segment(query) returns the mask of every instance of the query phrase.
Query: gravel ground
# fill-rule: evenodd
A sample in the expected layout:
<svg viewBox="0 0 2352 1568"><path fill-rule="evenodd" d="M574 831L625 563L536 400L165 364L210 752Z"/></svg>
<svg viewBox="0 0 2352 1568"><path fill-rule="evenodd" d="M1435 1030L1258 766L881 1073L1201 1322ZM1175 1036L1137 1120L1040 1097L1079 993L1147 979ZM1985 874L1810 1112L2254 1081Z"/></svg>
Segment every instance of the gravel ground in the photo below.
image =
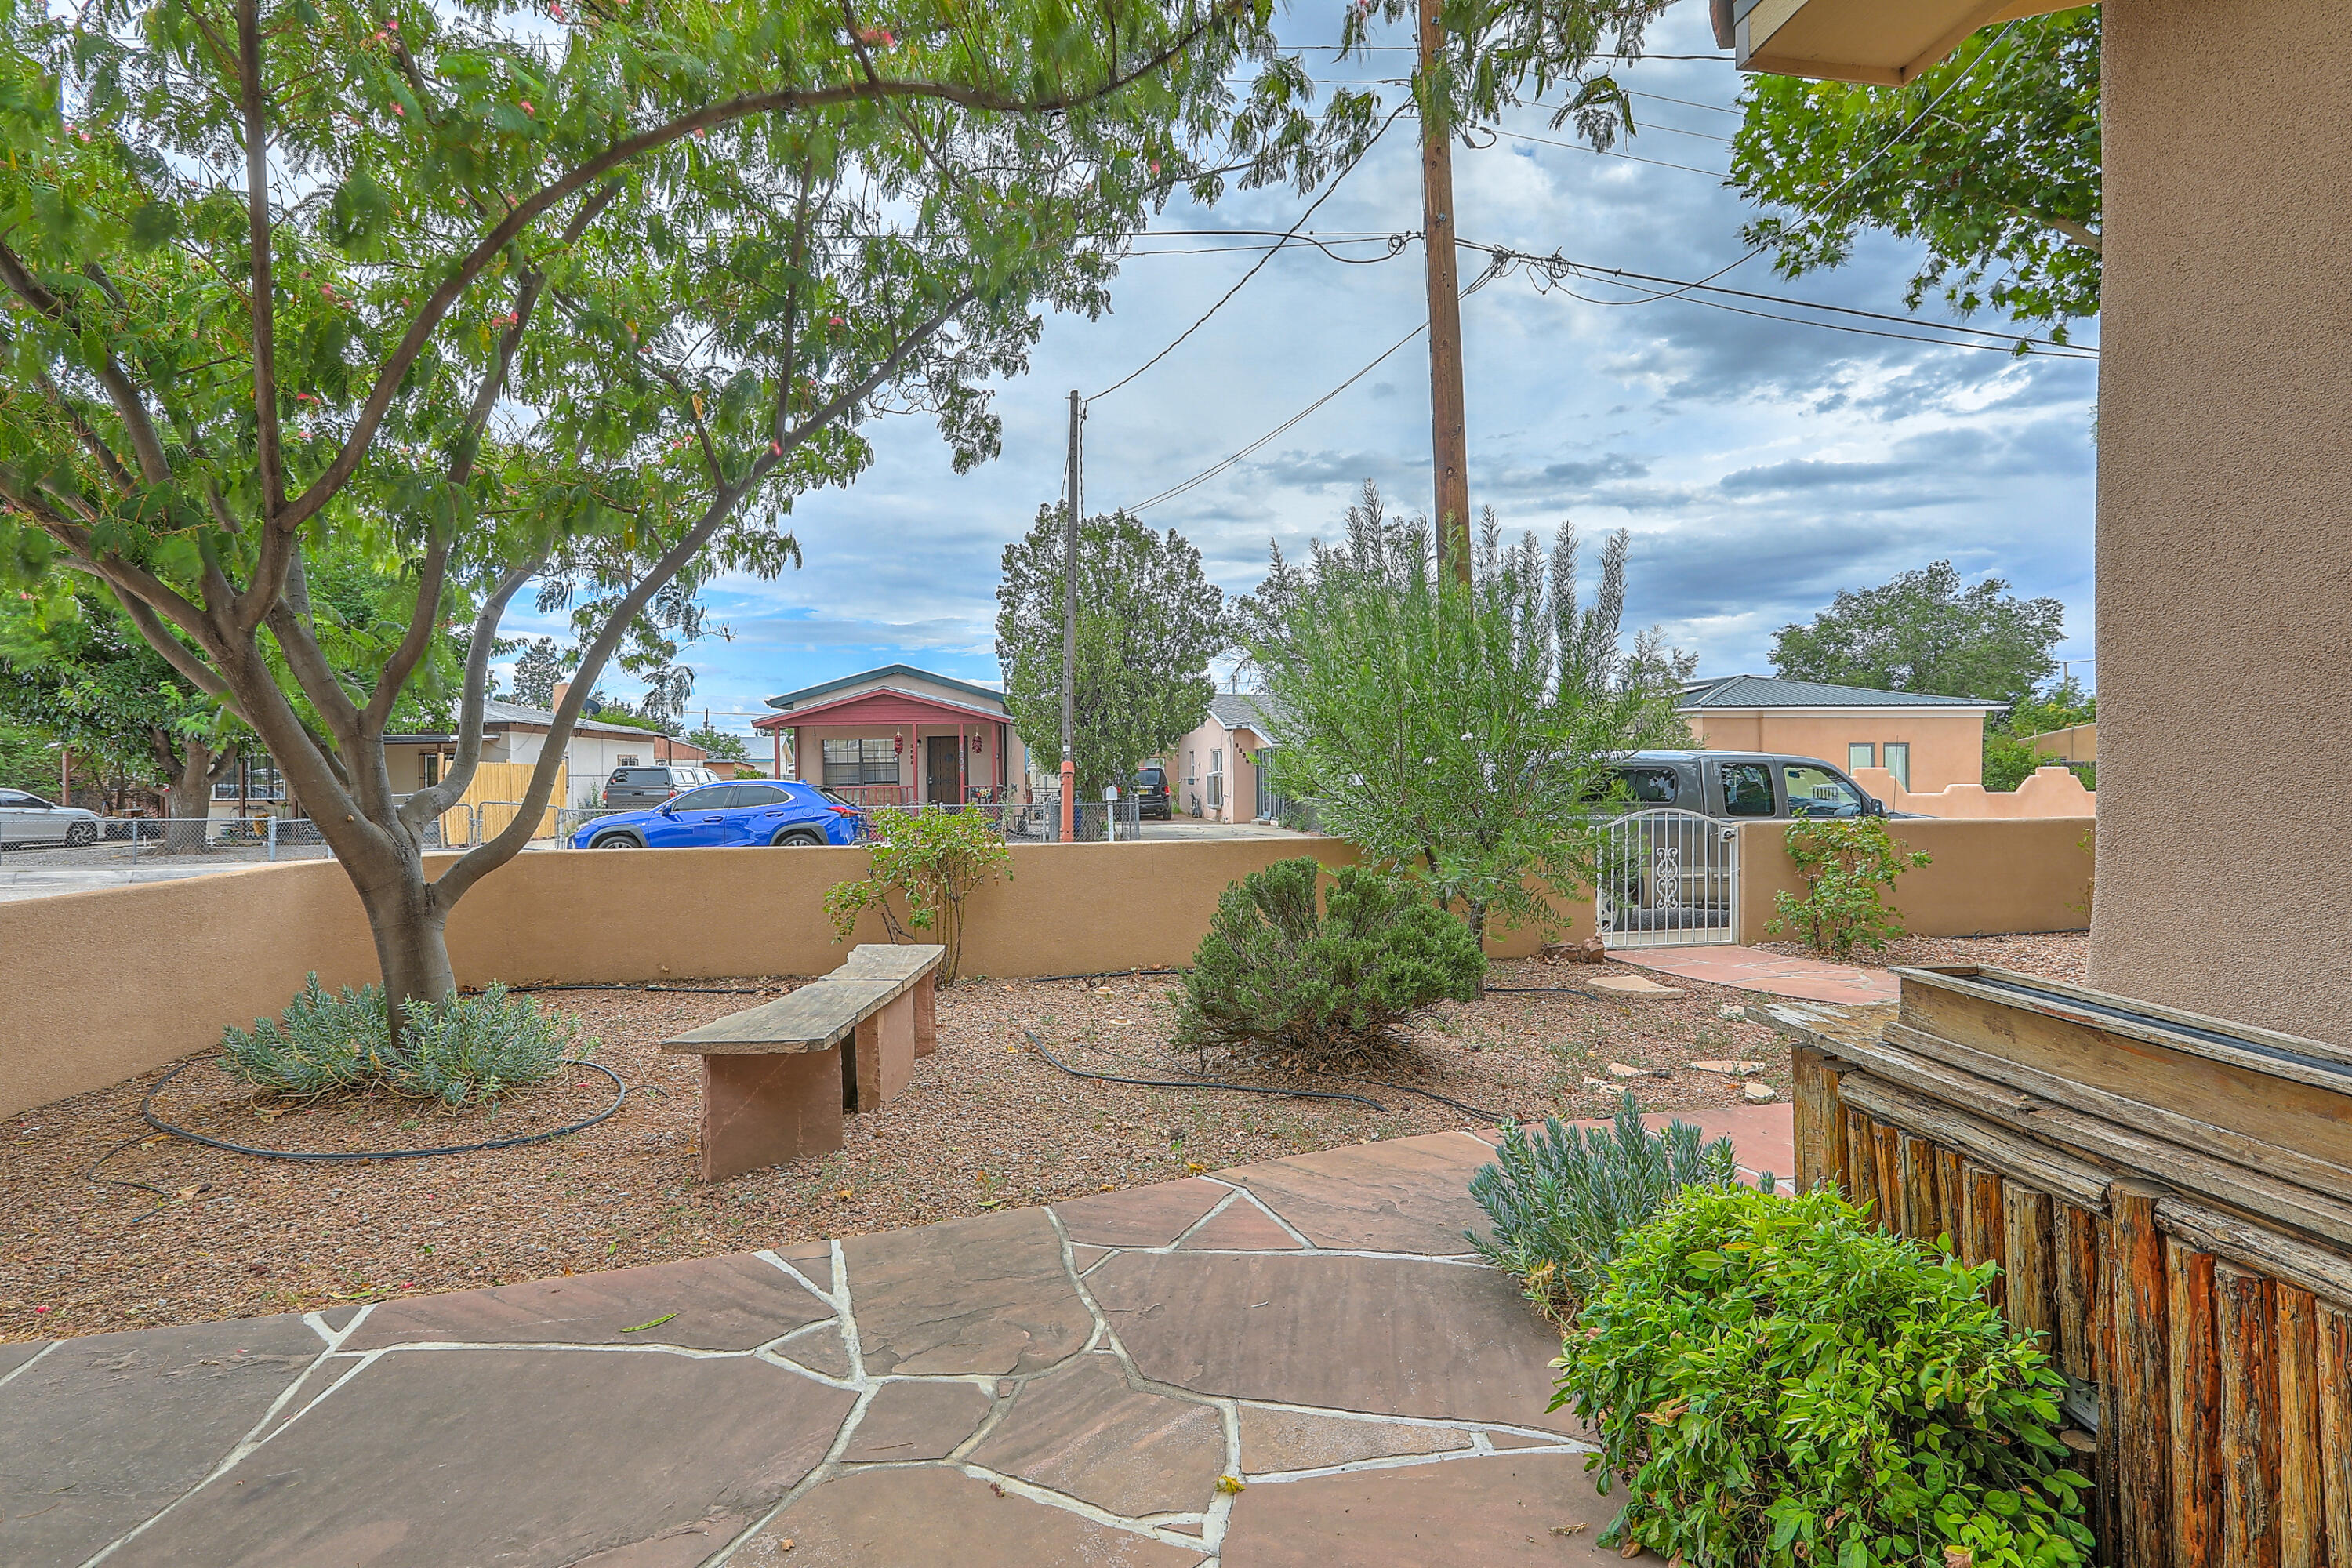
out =
<svg viewBox="0 0 2352 1568"><path fill-rule="evenodd" d="M1670 1069L1634 1084L1645 1109L1689 1109L1738 1102L1740 1080L1687 1068L1693 1058L1752 1058L1785 1094L1788 1048L1777 1032L1737 1015L1754 994L1686 983L1686 997L1623 1002L1573 991L1600 969L1498 963L1486 999L1439 1005L1416 1038L1418 1066L1390 1077L1479 1109L1477 1115L1391 1088L1316 1080L1307 1087L1366 1095L1383 1106L1076 1080L1051 1066L1024 1037L1034 1028L1072 1067L1147 1079L1190 1069L1168 1051L1168 978L962 982L940 996L939 1052L918 1063L909 1090L877 1114L851 1117L847 1146L834 1155L707 1185L696 1181L697 1062L657 1054L657 1040L787 990L788 981L708 982L752 994L623 991L541 992L601 1042L593 1056L631 1086L619 1111L596 1126L547 1143L411 1161L299 1164L251 1158L150 1133L137 1110L163 1070L0 1122L0 1342L301 1310L888 1229L1142 1184L1360 1141L1487 1124L1487 1114L1605 1116L1617 1103L1608 1063ZM576 1070L486 1122L363 1099L269 1116L238 1093L205 1055L158 1096L157 1113L227 1141L299 1149L372 1149L468 1142L559 1124L610 1103L614 1088L601 1074ZM1555 994L1507 994L1509 985L1555 988Z"/></svg>
<svg viewBox="0 0 2352 1568"><path fill-rule="evenodd" d="M2084 981L2088 935L2086 931L1944 938L1907 937L1890 942L1883 952L1858 952L1851 962L1862 967L1975 964L2081 984ZM1804 955L1808 950L1797 943L1758 943L1759 951Z"/></svg>

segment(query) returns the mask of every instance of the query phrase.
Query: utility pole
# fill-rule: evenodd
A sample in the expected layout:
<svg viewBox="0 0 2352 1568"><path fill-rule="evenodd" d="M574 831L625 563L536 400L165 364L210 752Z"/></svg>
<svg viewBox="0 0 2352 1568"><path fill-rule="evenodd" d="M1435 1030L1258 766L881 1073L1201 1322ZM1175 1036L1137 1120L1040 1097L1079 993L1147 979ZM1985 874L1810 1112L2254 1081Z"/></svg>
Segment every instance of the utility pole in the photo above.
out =
<svg viewBox="0 0 2352 1568"><path fill-rule="evenodd" d="M1076 836L1076 774L1074 743L1074 701L1076 658L1076 599L1080 510L1082 502L1082 437L1083 401L1077 390L1070 392L1070 417L1066 491L1065 579L1063 600L1063 665L1061 732L1061 842L1074 842Z"/></svg>
<svg viewBox="0 0 2352 1568"><path fill-rule="evenodd" d="M1423 160L1428 331L1432 384L1433 458L1439 549L1444 566L1466 585L1470 572L1465 409L1450 136L1444 104L1426 91L1422 107ZM1444 54L1438 0L1417 0L1418 53L1421 80L1426 87L1436 82Z"/></svg>

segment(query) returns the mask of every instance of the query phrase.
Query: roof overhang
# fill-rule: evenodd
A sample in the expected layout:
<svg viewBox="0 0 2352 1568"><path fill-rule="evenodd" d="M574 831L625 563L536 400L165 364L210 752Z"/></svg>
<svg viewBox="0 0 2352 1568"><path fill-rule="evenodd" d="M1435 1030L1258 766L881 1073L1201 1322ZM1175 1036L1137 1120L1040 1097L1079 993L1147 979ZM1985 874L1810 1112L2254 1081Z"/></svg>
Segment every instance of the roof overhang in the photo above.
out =
<svg viewBox="0 0 2352 1568"><path fill-rule="evenodd" d="M1735 49L1738 67L1743 70L1888 86L1905 86L1946 58L1976 30L2011 20L2078 8L2083 0L1728 0L1730 37L1718 39ZM1726 6L1718 0L1716 12L1720 36Z"/></svg>
<svg viewBox="0 0 2352 1568"><path fill-rule="evenodd" d="M1997 703L1975 704L1953 703L1920 706L1861 704L1834 706L1680 706L1675 710L1679 714L1818 718L1977 716L2005 710L2008 704Z"/></svg>
<svg viewBox="0 0 2352 1568"><path fill-rule="evenodd" d="M1009 714L897 688L880 687L832 701L799 708L752 721L754 730L768 731L807 725L846 726L918 722L1010 724Z"/></svg>

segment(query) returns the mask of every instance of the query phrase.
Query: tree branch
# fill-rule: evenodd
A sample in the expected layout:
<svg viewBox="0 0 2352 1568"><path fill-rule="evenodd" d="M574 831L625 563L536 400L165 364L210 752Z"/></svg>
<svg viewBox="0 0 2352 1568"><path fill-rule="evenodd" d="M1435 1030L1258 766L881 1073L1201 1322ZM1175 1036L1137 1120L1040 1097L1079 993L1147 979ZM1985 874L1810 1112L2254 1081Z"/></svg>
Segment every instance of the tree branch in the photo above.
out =
<svg viewBox="0 0 2352 1568"><path fill-rule="evenodd" d="M338 750L354 747L362 731L361 713L315 638L299 545L292 551L284 594L271 604L265 622L286 658L287 666L328 725Z"/></svg>
<svg viewBox="0 0 2352 1568"><path fill-rule="evenodd" d="M172 475L161 441L138 389L111 353L104 355L91 368L105 389L131 439L142 479L152 485L166 482ZM0 241L0 280L37 311L70 329L79 326L68 305L45 287L5 241Z"/></svg>
<svg viewBox="0 0 2352 1568"><path fill-rule="evenodd" d="M2020 205L2011 205L2011 210L2049 228L2095 255L2102 254L2102 235L2076 220L2047 214Z"/></svg>
<svg viewBox="0 0 2352 1568"><path fill-rule="evenodd" d="M237 0L241 113L244 130L251 281L250 312L256 417L256 459L263 483L264 521L274 521L285 504L285 494L274 357L274 291L267 114L261 78L261 50L258 0ZM256 614L247 623L248 628L262 619Z"/></svg>
<svg viewBox="0 0 2352 1568"><path fill-rule="evenodd" d="M487 691L488 661L504 609L515 593L542 567L547 556L542 552L530 561L511 567L486 600L474 622L458 718L457 747L449 773L438 784L413 794L401 808L401 819L413 832L427 821L443 814L461 798L478 771Z"/></svg>

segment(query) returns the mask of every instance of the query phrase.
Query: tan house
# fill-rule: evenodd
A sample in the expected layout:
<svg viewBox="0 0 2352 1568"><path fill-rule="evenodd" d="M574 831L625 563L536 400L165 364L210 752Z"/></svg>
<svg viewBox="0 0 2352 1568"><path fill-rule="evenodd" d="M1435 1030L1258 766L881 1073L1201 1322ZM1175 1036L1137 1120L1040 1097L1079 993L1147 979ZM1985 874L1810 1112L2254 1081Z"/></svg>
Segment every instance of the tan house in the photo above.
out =
<svg viewBox="0 0 2352 1568"><path fill-rule="evenodd" d="M772 742L775 776L814 782L867 805L1006 800L1029 793L1028 753L1013 727L1003 692L898 663L766 699L776 713L752 721Z"/></svg>
<svg viewBox="0 0 2352 1568"><path fill-rule="evenodd" d="M558 805L591 806L614 769L651 761L658 736L645 730L610 723L584 715L577 721L565 748L566 775L553 799ZM541 758L555 718L551 711L491 699L484 703L481 761L486 763L535 764ZM458 736L452 732L390 735L385 738L387 765L394 793L404 795L439 783L453 761Z"/></svg>
<svg viewBox="0 0 2352 1568"><path fill-rule="evenodd" d="M1213 697L1202 724L1163 752L1159 761L1169 775L1172 810L1204 820L1232 823L1274 819L1278 807L1262 763L1265 752L1274 746L1266 697L1232 692Z"/></svg>
<svg viewBox="0 0 2352 1568"><path fill-rule="evenodd" d="M1882 768L1907 793L1935 794L1955 784L1981 784L1984 721L2008 706L1997 700L1873 689L1749 675L1738 675L1687 683L1675 708L1703 749L1771 752L1822 759L1853 773Z"/></svg>

